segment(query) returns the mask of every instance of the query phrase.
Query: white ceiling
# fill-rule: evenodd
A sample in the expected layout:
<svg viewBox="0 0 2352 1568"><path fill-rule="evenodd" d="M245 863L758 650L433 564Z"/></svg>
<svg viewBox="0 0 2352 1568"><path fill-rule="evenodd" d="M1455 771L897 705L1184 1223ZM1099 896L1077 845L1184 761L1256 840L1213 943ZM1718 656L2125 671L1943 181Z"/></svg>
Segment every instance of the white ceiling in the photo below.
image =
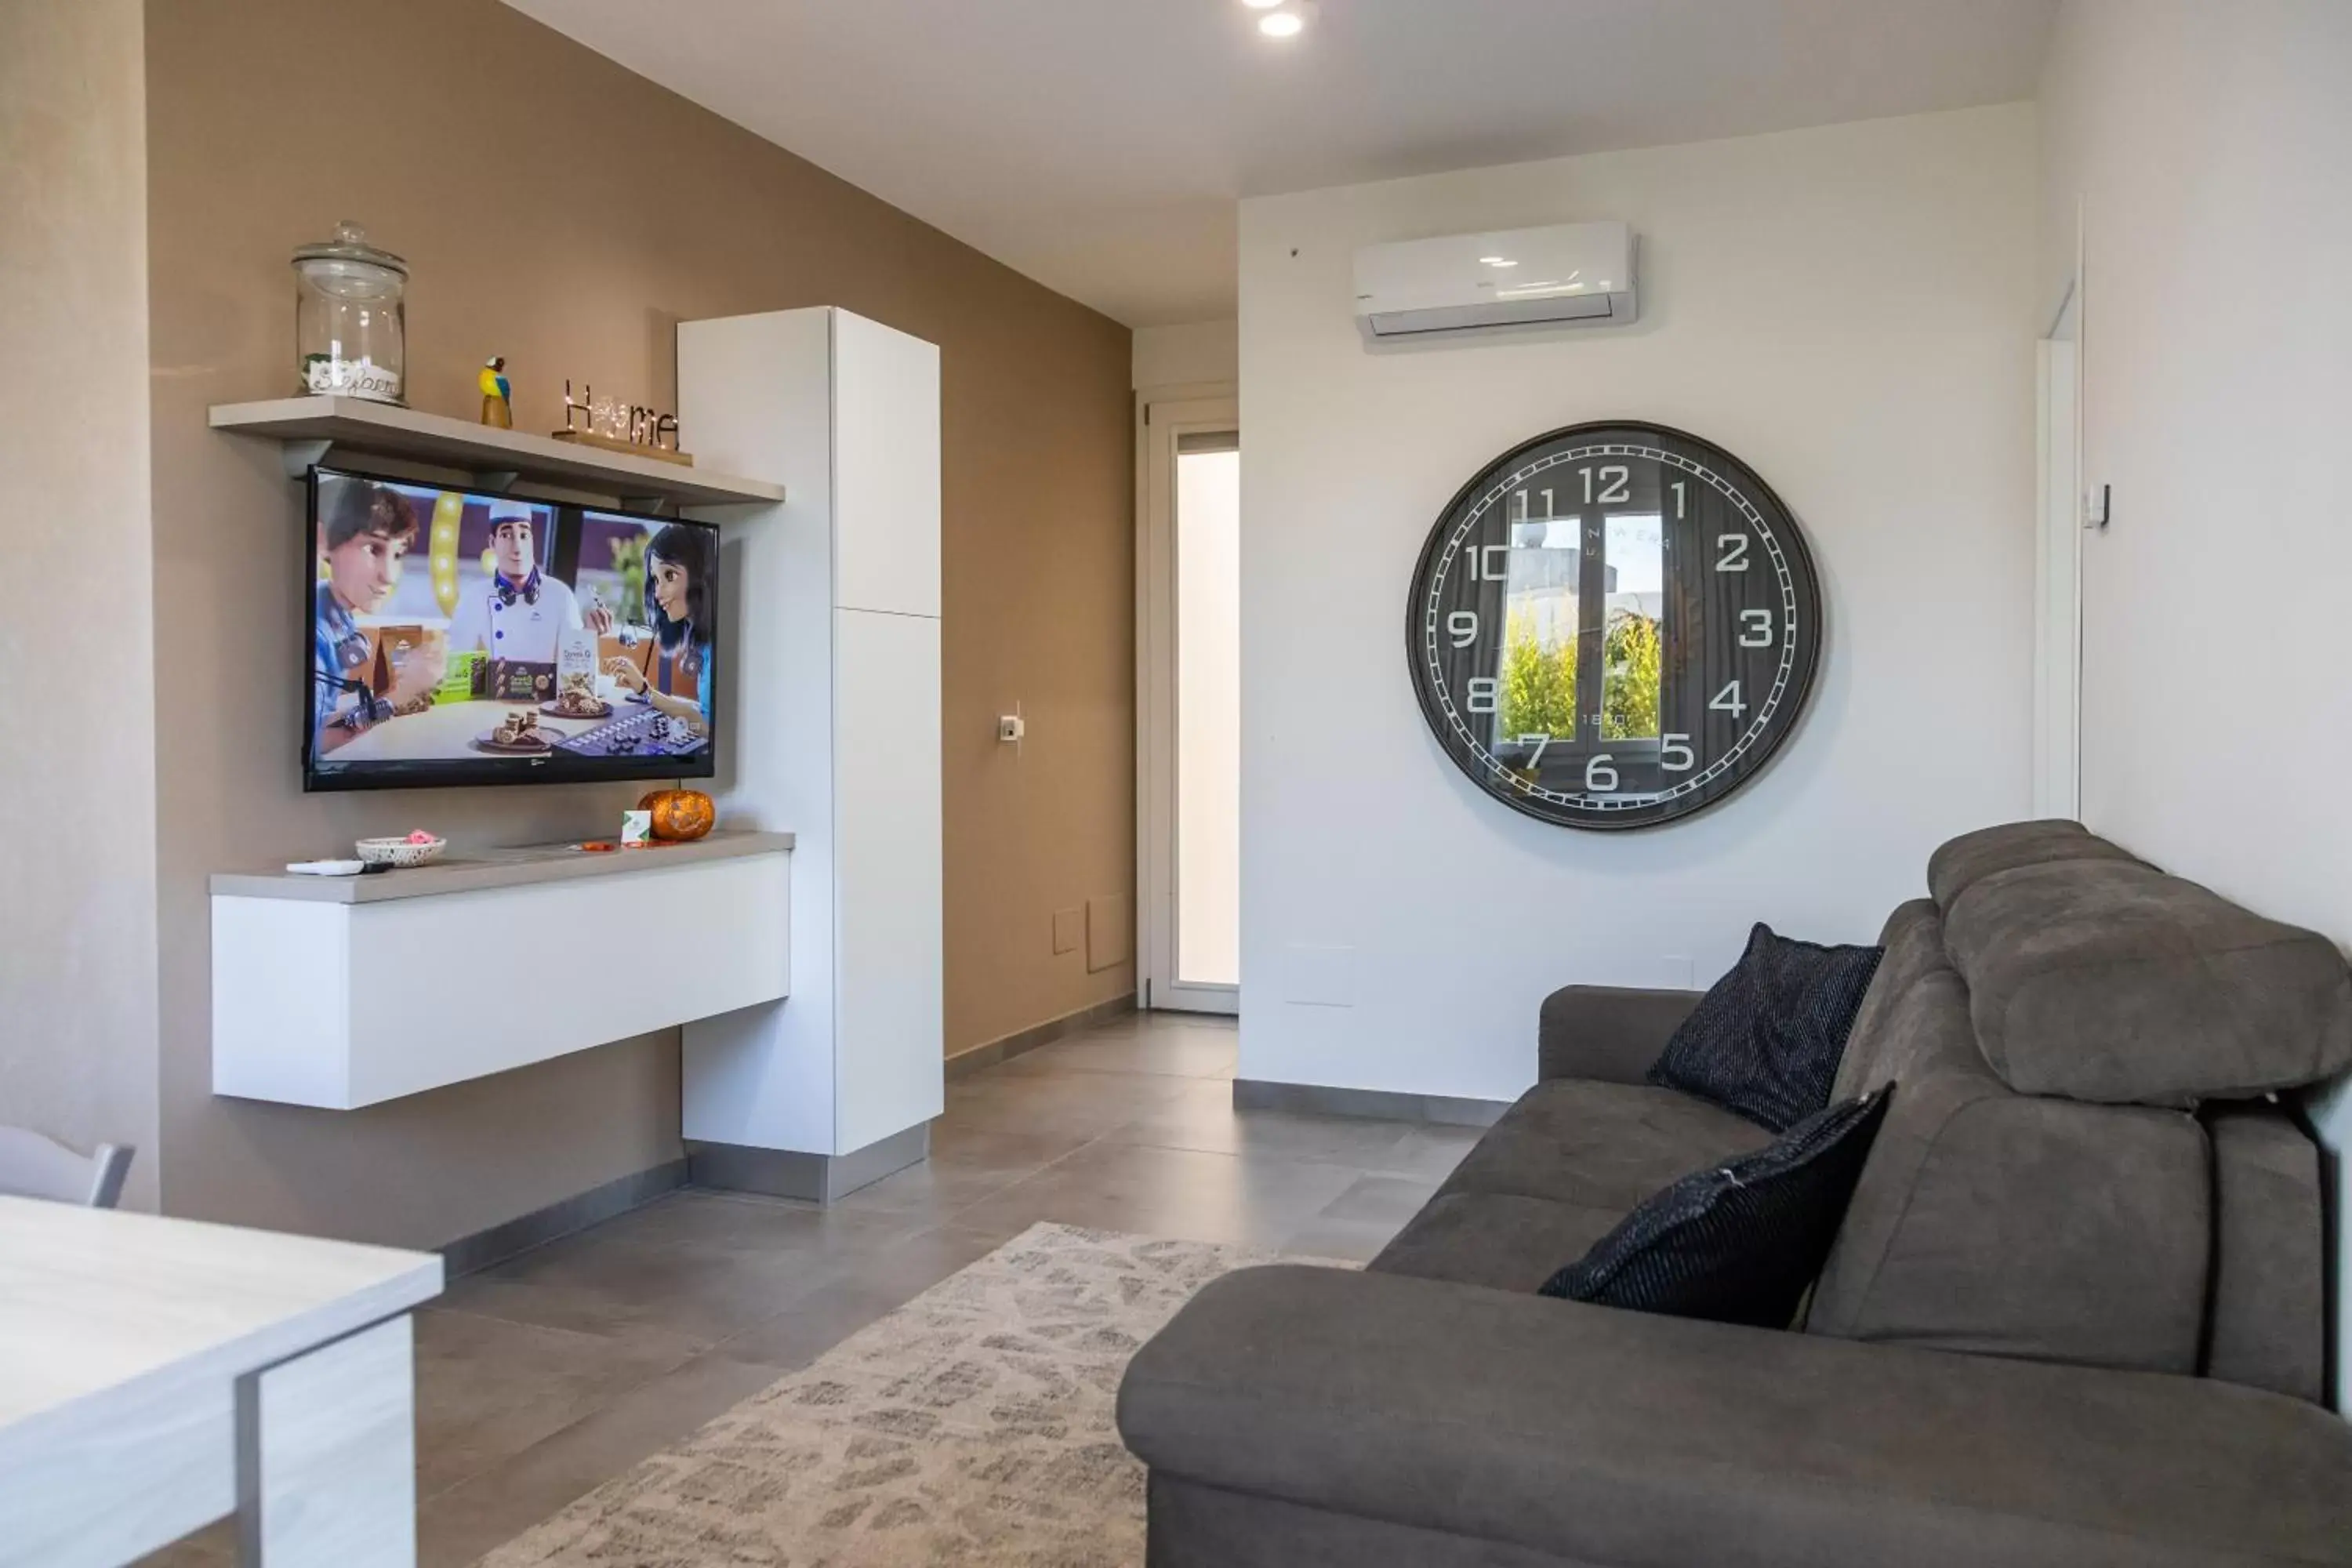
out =
<svg viewBox="0 0 2352 1568"><path fill-rule="evenodd" d="M508 0L519 9L959 237L1042 282L1133 326L1215 319L1232 314L1237 197L1588 152L1676 142L2015 100L2032 95L2055 0L1321 0L1306 34L1289 41L1263 38L1239 0Z"/></svg>

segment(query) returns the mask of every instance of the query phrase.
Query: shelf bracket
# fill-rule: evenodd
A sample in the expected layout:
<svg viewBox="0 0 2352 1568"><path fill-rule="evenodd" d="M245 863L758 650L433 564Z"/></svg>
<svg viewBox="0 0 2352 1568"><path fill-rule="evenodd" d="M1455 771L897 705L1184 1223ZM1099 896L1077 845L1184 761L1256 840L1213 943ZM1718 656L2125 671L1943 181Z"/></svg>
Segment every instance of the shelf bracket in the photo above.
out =
<svg viewBox="0 0 2352 1568"><path fill-rule="evenodd" d="M282 465L289 479L305 479L310 468L325 461L333 446L332 439L289 439L282 442L280 448Z"/></svg>
<svg viewBox="0 0 2352 1568"><path fill-rule="evenodd" d="M469 475L470 481L478 490L494 494L503 494L509 490L520 477L517 469L485 469L472 471Z"/></svg>
<svg viewBox="0 0 2352 1568"><path fill-rule="evenodd" d="M622 510L665 517L676 516L676 502L672 498L662 496L632 496L625 495L618 498Z"/></svg>

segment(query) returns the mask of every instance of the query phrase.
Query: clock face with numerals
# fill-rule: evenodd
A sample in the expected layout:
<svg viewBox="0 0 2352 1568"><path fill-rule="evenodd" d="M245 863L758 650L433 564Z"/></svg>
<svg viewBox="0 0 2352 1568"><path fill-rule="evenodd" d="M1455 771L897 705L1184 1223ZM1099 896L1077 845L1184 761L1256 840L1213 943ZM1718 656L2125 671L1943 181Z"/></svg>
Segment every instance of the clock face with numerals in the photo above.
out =
<svg viewBox="0 0 2352 1568"><path fill-rule="evenodd" d="M1495 460L1457 493L1427 539L1412 578L1407 621L1408 660L1423 711L1447 754L1491 795L1553 824L1601 830L1668 823L1720 801L1758 773L1796 724L1811 688L1822 640L1821 593L1804 540L1784 505L1747 465L1706 441L1661 426L1615 422L1573 426L1528 441Z"/></svg>

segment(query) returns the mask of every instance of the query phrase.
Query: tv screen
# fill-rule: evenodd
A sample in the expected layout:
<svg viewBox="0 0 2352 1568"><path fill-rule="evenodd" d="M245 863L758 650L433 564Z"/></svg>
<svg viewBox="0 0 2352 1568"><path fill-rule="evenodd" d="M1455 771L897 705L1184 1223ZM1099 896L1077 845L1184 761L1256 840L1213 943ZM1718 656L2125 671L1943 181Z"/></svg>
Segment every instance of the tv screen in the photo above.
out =
<svg viewBox="0 0 2352 1568"><path fill-rule="evenodd" d="M304 757L306 789L709 777L713 771L719 531L709 524L449 489L323 467L310 474L305 592L309 607Z"/></svg>

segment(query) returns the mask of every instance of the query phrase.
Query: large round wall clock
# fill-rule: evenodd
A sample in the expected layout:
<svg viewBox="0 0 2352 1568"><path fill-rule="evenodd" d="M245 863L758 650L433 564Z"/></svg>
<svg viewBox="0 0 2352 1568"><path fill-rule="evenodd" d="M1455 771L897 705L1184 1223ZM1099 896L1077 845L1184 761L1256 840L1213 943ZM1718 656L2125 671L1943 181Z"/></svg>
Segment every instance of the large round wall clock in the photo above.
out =
<svg viewBox="0 0 2352 1568"><path fill-rule="evenodd" d="M1618 829L1665 824L1723 800L1756 774L1796 724L1810 690L1822 640L1821 594L1806 544L1785 506L1746 464L1704 439L1655 425L1615 422L1573 426L1528 441L1496 459L1456 493L1430 533L1412 577L1406 630L1411 673L1424 715L1446 753L1489 795L1530 816L1575 828Z"/></svg>

